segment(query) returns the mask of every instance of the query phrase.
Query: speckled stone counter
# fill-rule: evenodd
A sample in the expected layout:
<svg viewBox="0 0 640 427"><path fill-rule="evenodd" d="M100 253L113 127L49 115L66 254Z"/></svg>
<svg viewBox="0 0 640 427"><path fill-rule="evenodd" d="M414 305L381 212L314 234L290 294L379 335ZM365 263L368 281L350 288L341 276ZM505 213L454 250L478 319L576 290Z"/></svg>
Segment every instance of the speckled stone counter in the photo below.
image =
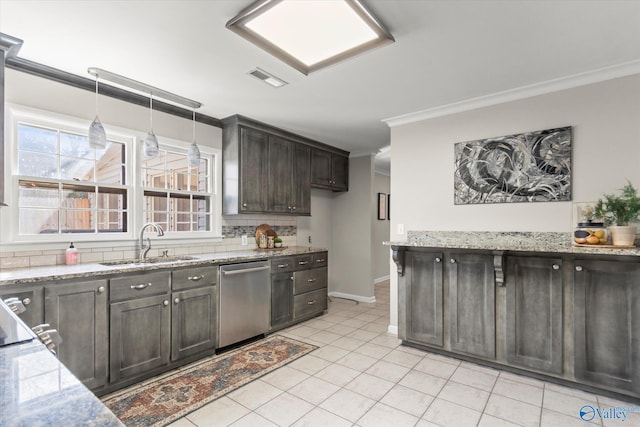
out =
<svg viewBox="0 0 640 427"><path fill-rule="evenodd" d="M327 251L325 249L301 246L295 246L279 250L257 251L253 250L228 252L209 254L189 255L195 259L187 260L151 263L137 263L117 265L104 265L96 263L79 264L71 266L63 265L7 270L0 271L0 286L7 285L36 283L51 280L59 280L79 278L97 278L120 273L132 273L138 271L149 271L161 269L194 266L199 266L267 259L271 257L293 255Z"/></svg>
<svg viewBox="0 0 640 427"><path fill-rule="evenodd" d="M72 375L40 341L33 341L28 343L12 345L0 348L0 425L8 427L71 426L124 426L73 374Z"/></svg>
<svg viewBox="0 0 640 427"><path fill-rule="evenodd" d="M640 256L640 248L603 248L596 245L590 246L574 246L571 241L571 233L551 232L485 232L463 231L408 231L407 236L407 241L395 242L385 242L388 246L423 247L461 249L473 249L503 251L586 254Z"/></svg>

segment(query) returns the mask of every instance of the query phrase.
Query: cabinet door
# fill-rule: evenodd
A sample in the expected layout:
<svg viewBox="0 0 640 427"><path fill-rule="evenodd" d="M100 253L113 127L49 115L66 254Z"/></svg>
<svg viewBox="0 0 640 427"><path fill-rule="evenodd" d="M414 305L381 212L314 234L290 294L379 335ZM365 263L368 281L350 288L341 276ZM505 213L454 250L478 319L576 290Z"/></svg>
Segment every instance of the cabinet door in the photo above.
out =
<svg viewBox="0 0 640 427"><path fill-rule="evenodd" d="M171 307L168 299L170 295L159 295L111 304L110 309L110 382L116 382L122 379L134 377L152 369L169 364L170 346Z"/></svg>
<svg viewBox="0 0 640 427"><path fill-rule="evenodd" d="M405 320L407 340L443 347L443 271L442 254L425 252L407 252L405 268L406 298L407 302Z"/></svg>
<svg viewBox="0 0 640 427"><path fill-rule="evenodd" d="M640 392L640 288L640 264L620 262L576 260L574 273L575 376L580 380L618 389Z"/></svg>
<svg viewBox="0 0 640 427"><path fill-rule="evenodd" d="M241 128L240 143L240 212L267 212L267 177L268 165L267 161L268 151L268 135L262 132L245 128Z"/></svg>
<svg viewBox="0 0 640 427"><path fill-rule="evenodd" d="M286 326L293 320L293 273L278 273L271 275L271 329L273 330Z"/></svg>
<svg viewBox="0 0 640 427"><path fill-rule="evenodd" d="M332 159L330 152L317 149L311 149L311 185L322 188L331 188L333 179L332 180L331 166Z"/></svg>
<svg viewBox="0 0 640 427"><path fill-rule="evenodd" d="M292 191L291 182L292 171L291 156L291 142L271 135L269 138L268 159L268 208L269 212L278 213L290 213L292 208L291 201L291 195Z"/></svg>
<svg viewBox="0 0 640 427"><path fill-rule="evenodd" d="M56 349L59 360L88 388L96 388L106 384L107 378L108 335L107 322L107 284L106 280L97 281L49 285L44 287L45 299L45 322L50 324L52 328L57 329L63 341Z"/></svg>
<svg viewBox="0 0 640 427"><path fill-rule="evenodd" d="M495 358L495 284L493 264L493 257L488 255L464 254L452 253L448 258L449 299L448 304L450 319L450 344L453 351L486 358Z"/></svg>
<svg viewBox="0 0 640 427"><path fill-rule="evenodd" d="M553 258L515 257L507 257L506 304L507 331L506 336L506 358L509 363L531 369L557 374L562 373L563 350L562 345L563 297L562 260Z"/></svg>
<svg viewBox="0 0 640 427"><path fill-rule="evenodd" d="M311 207L311 170L310 165L311 151L309 147L301 144L293 143L292 154L291 203L293 209L293 213L299 215L310 215Z"/></svg>
<svg viewBox="0 0 640 427"><path fill-rule="evenodd" d="M30 328L43 323L43 288L41 287L30 288L22 286L18 289L2 289L2 293L0 295L0 299L5 300L12 298L18 298L23 304L25 308L24 312L18 315Z"/></svg>
<svg viewBox="0 0 640 427"><path fill-rule="evenodd" d="M348 157L340 156L342 155L332 154L332 184L334 191L348 191Z"/></svg>
<svg viewBox="0 0 640 427"><path fill-rule="evenodd" d="M171 359L175 360L215 348L217 326L216 303L216 286L207 287L172 293L173 302L172 315L172 344Z"/></svg>

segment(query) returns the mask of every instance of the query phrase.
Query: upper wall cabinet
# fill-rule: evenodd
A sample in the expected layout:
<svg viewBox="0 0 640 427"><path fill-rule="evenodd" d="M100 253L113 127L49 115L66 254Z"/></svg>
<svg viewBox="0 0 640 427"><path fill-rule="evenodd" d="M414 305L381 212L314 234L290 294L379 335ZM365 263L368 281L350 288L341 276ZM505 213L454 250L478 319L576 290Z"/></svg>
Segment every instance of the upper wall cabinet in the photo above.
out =
<svg viewBox="0 0 640 427"><path fill-rule="evenodd" d="M319 149L313 149L311 156L312 167L311 174L311 185L316 188L327 189L335 191L348 191L348 156Z"/></svg>
<svg viewBox="0 0 640 427"><path fill-rule="evenodd" d="M238 115L223 119L223 214L228 215L247 213L272 213L292 215L310 215L310 190L312 186L312 174L315 169L329 171L324 173L328 180L339 182L337 186L325 185L316 186L342 192L347 190L346 179L348 172L348 157L349 153L299 136ZM333 179L332 168L341 172L337 174L338 179ZM314 164L314 157L321 163L317 168Z"/></svg>

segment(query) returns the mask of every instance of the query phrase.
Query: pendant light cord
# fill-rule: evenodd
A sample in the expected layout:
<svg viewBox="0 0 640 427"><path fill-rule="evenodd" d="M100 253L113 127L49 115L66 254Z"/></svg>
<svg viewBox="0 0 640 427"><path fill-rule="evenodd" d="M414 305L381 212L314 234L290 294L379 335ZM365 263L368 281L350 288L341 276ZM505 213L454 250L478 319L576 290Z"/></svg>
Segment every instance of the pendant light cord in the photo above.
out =
<svg viewBox="0 0 640 427"><path fill-rule="evenodd" d="M196 136L195 129L195 117L196 113L195 112L195 108L191 111L193 111L193 118L192 122L193 132L193 137L192 139L194 144L196 141L195 134Z"/></svg>
<svg viewBox="0 0 640 427"><path fill-rule="evenodd" d="M96 82L95 80L96 90L95 104L96 118L98 115L98 93L99 95L98 88L98 80L99 78L97 74L96 75Z"/></svg>
<svg viewBox="0 0 640 427"><path fill-rule="evenodd" d="M153 95L150 91L150 130L153 131L153 106L152 108L153 102Z"/></svg>

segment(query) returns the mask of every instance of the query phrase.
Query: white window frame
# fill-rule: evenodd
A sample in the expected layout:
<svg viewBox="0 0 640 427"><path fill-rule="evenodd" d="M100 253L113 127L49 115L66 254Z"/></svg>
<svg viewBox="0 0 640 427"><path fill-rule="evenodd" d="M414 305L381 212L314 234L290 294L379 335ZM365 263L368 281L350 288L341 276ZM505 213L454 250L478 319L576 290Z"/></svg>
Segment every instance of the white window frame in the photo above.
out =
<svg viewBox="0 0 640 427"><path fill-rule="evenodd" d="M129 247L133 241L137 241L139 231L144 223L142 208L144 193L141 181L140 168L143 142L147 131L133 130L105 124L109 140L125 143L127 203L127 232L119 233L76 233L20 235L18 229L18 164L17 131L19 123L24 123L82 134L87 134L90 121L66 115L15 104L7 103L6 108L5 139L5 154L6 170L0 172L5 174L5 201L10 206L0 208L0 241L3 250L24 250L24 247L38 244L38 249L57 248L61 242L79 242L94 243L95 247ZM198 144L202 155L210 157L209 168L211 199L211 232L170 232L162 239L170 241L177 240L212 242L222 240L222 199L221 190L222 168L222 153L220 149ZM191 142L184 141L158 136L161 147L187 152Z"/></svg>

